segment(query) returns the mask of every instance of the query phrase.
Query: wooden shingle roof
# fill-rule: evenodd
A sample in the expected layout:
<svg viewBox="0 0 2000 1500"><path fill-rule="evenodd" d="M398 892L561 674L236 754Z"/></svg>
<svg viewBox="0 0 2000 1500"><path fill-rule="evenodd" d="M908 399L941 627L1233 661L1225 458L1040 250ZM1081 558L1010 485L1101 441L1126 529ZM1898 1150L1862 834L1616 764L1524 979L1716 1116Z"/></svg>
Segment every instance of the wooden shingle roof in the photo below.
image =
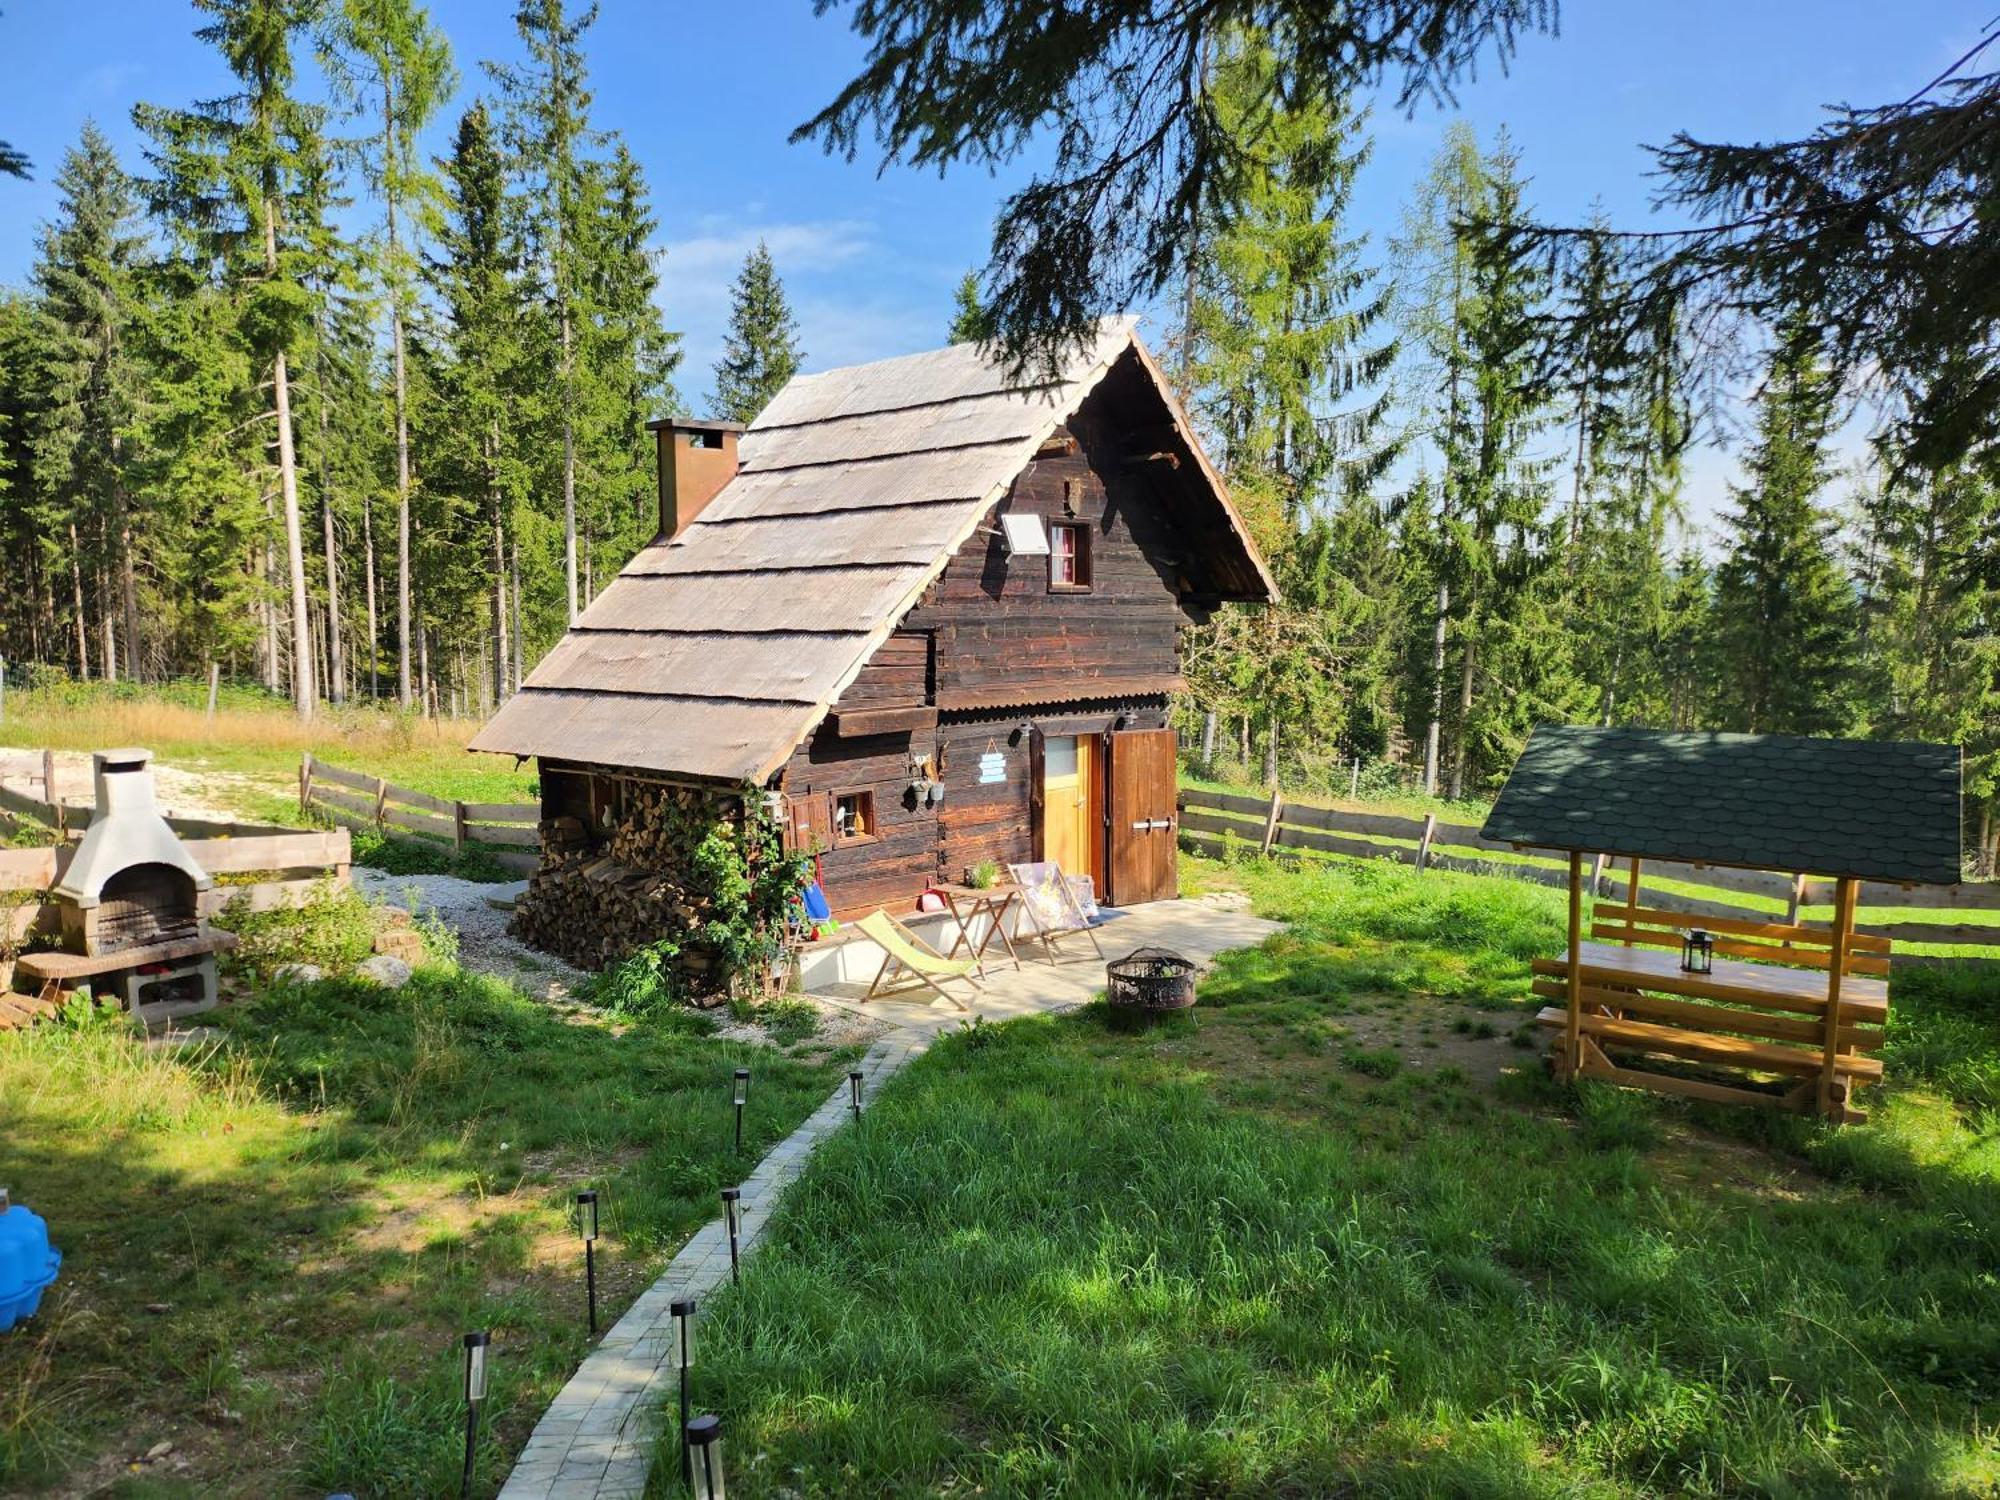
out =
<svg viewBox="0 0 2000 1500"><path fill-rule="evenodd" d="M1616 728L1544 726L1535 730L1486 821L1483 836L1499 841L1569 850L1891 882L1954 884L1960 879L1960 751L1955 745Z"/></svg>
<svg viewBox="0 0 2000 1500"><path fill-rule="evenodd" d="M1264 563L1128 320L1111 320L1052 377L1014 377L973 344L793 378L740 438L738 473L678 537L642 548L472 742L472 749L552 757L724 780L762 782L778 769L1000 500L1043 443L1124 360L1137 364L1157 391L1164 415L1186 438L1221 541L1202 548L1214 597L1264 601L1276 595Z"/></svg>

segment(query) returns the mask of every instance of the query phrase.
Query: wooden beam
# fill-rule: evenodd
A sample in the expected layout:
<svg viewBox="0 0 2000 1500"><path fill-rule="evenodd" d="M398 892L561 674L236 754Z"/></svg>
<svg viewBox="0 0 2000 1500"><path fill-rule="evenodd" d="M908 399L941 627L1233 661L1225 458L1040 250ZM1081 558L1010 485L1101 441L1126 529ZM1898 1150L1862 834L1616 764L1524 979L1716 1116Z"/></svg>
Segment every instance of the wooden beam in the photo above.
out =
<svg viewBox="0 0 2000 1500"><path fill-rule="evenodd" d="M1845 1110L1846 1092L1837 1075L1840 1044L1840 1005L1842 985L1848 962L1848 945L1852 936L1856 883L1852 877L1841 877L1836 888L1835 912L1832 930L1834 941L1829 953L1827 996L1821 1066L1817 1102L1822 1113L1836 1116Z"/></svg>
<svg viewBox="0 0 2000 1500"><path fill-rule="evenodd" d="M938 719L938 709L935 705L914 704L832 710L826 718L836 734L844 738L852 738L934 728Z"/></svg>
<svg viewBox="0 0 2000 1500"><path fill-rule="evenodd" d="M1637 855L1630 858L1626 907L1627 913L1627 926L1631 925L1639 906L1641 883L1641 861ZM1633 941L1628 937L1624 946L1631 947Z"/></svg>
<svg viewBox="0 0 2000 1500"><path fill-rule="evenodd" d="M1565 1042L1565 1075L1573 1080L1582 1064L1581 1041L1582 978L1581 973L1581 893L1582 855L1578 850L1569 854L1568 887L1568 938L1566 1027Z"/></svg>
<svg viewBox="0 0 2000 1500"><path fill-rule="evenodd" d="M1260 853L1268 857L1275 839L1283 810L1283 801L1281 793L1275 787L1271 793L1266 820L1261 843Z"/></svg>

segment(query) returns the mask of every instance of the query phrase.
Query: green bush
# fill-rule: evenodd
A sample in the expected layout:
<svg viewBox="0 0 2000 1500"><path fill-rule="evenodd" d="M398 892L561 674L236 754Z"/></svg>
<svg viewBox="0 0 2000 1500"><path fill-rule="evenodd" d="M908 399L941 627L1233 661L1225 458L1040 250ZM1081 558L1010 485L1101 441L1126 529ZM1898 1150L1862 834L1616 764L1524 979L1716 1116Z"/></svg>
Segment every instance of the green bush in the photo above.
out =
<svg viewBox="0 0 2000 1500"><path fill-rule="evenodd" d="M323 880L303 905L252 912L244 895L235 897L217 917L217 925L239 937L239 945L228 961L233 970L265 974L287 963L313 964L332 974L345 974L371 955L378 921L373 906L351 887L336 886L331 879Z"/></svg>

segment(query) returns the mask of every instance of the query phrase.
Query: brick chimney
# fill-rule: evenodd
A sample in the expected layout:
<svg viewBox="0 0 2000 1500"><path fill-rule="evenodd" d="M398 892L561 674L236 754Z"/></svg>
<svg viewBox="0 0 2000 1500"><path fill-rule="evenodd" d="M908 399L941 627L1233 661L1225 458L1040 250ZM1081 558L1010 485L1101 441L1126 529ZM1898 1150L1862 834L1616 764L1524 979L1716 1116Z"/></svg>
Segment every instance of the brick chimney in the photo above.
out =
<svg viewBox="0 0 2000 1500"><path fill-rule="evenodd" d="M738 439L745 427L741 423L665 417L648 423L658 440L660 539L669 540L679 535L733 478L738 466Z"/></svg>

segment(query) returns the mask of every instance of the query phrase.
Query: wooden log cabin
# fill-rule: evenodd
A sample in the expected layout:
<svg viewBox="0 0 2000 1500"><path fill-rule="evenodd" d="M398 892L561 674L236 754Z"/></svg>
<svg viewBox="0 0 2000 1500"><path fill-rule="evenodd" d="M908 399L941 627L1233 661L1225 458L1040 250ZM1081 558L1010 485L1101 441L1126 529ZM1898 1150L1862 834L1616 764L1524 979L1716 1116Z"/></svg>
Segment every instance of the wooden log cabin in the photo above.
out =
<svg viewBox="0 0 2000 1500"><path fill-rule="evenodd" d="M1961 751L1957 745L1546 725L1533 733L1482 829L1486 838L1569 852L1568 937L1564 955L1534 961L1534 993L1553 1002L1536 1017L1557 1036L1551 1059L1555 1072L1700 1099L1860 1121L1859 1091L1881 1080L1893 950L1889 937L1857 931L1857 908L1884 885L1956 884L1960 877ZM1794 878L1791 911L1685 914L1672 890L1647 888L1646 866L1663 862L1783 873ZM1833 877L1833 918L1821 924L1798 917L1806 876ZM1598 890L1597 868L1610 859L1611 891Z"/></svg>
<svg viewBox="0 0 2000 1500"><path fill-rule="evenodd" d="M793 843L819 852L822 880L836 913L907 909L926 887L982 864L1048 858L1092 879L1109 904L1148 902L1176 894L1176 761L1168 698L1180 685L1180 632L1227 601L1268 602L1275 586L1238 513L1131 323L1116 320L1048 378L1014 378L973 345L794 378L750 427L675 419L658 422L661 535L634 558L478 736L472 748L539 758L545 815L596 827L610 817L619 782L654 780L779 792Z"/></svg>

